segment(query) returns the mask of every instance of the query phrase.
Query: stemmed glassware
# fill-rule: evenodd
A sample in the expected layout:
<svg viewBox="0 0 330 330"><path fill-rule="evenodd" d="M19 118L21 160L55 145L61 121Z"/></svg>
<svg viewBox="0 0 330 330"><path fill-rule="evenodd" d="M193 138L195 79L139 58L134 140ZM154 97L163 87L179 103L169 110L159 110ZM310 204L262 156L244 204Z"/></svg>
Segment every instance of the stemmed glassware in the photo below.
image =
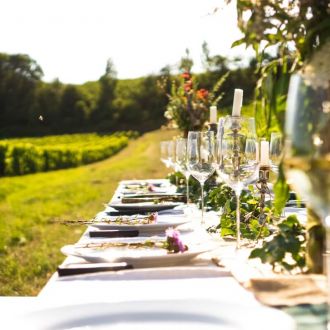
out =
<svg viewBox="0 0 330 330"><path fill-rule="evenodd" d="M213 131L207 131L203 132L197 131L190 131L188 134L187 147L187 151L188 169L191 175L200 183L201 187L201 210L202 208L201 224L205 224L204 217L204 185L206 180L214 173L216 165L215 160L215 137Z"/></svg>
<svg viewBox="0 0 330 330"><path fill-rule="evenodd" d="M278 173L278 168L281 161L283 148L282 138L282 134L278 132L273 132L275 133L271 133L270 144L269 154L271 169L276 173Z"/></svg>
<svg viewBox="0 0 330 330"><path fill-rule="evenodd" d="M164 164L168 169L170 167L169 154L169 142L171 141L161 141L160 144L160 159Z"/></svg>
<svg viewBox="0 0 330 330"><path fill-rule="evenodd" d="M255 182L258 178L259 163L257 157L257 138L254 118L238 117L227 117L218 122L220 127L218 131L217 140L217 155L218 173L226 184L230 186L234 191L237 199L236 212L237 240L237 249L241 247L240 232L240 196L244 187Z"/></svg>
<svg viewBox="0 0 330 330"><path fill-rule="evenodd" d="M167 141L161 141L160 144L160 158L161 160L165 165L168 168L172 167L175 171L178 170L177 163L176 165L175 147L176 149L175 141L171 140Z"/></svg>
<svg viewBox="0 0 330 330"><path fill-rule="evenodd" d="M168 160L170 167L172 167L174 171L176 171L178 170L176 162L176 154L175 156L176 148L175 141L173 140L169 141L168 142Z"/></svg>
<svg viewBox="0 0 330 330"><path fill-rule="evenodd" d="M189 183L190 173L188 168L187 155L187 139L183 138L179 138L177 139L176 140L176 162L178 170L185 176L186 182L186 192L187 206L189 203Z"/></svg>
<svg viewBox="0 0 330 330"><path fill-rule="evenodd" d="M296 74L291 77L287 104L285 137L284 158L284 171L290 183L306 202L308 206L314 210L317 215L321 218L326 231L327 241L326 262L328 283L330 283L330 262L329 258L330 234L330 84L329 77L323 80L321 79L322 75L308 75L305 72L305 77L301 74Z"/></svg>

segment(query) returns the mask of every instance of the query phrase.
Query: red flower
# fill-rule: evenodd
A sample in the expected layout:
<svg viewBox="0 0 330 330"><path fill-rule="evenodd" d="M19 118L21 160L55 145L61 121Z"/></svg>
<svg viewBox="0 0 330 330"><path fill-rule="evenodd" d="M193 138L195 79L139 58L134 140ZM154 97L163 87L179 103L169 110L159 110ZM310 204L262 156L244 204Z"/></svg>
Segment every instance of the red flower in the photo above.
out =
<svg viewBox="0 0 330 330"><path fill-rule="evenodd" d="M189 81L185 82L184 87L185 92L188 92L192 89L193 85L192 80L187 80Z"/></svg>
<svg viewBox="0 0 330 330"><path fill-rule="evenodd" d="M181 75L183 79L187 80L191 78L191 76L189 72L183 72L185 73L181 73L183 74Z"/></svg>
<svg viewBox="0 0 330 330"><path fill-rule="evenodd" d="M197 92L197 98L202 99L200 100L205 100L208 96L208 91L205 89L199 89Z"/></svg>

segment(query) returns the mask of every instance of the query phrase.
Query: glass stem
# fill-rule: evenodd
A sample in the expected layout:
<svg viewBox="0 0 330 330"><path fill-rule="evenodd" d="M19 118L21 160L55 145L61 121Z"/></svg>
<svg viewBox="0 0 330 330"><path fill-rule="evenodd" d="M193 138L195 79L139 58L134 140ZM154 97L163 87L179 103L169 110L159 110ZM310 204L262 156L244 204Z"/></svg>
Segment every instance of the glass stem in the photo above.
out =
<svg viewBox="0 0 330 330"><path fill-rule="evenodd" d="M186 202L188 206L189 203L189 180L190 174L187 174L186 177L186 196L187 200Z"/></svg>
<svg viewBox="0 0 330 330"><path fill-rule="evenodd" d="M236 245L236 249L240 249L241 245L240 234L240 194L241 194L240 192L236 192L236 224L237 236Z"/></svg>
<svg viewBox="0 0 330 330"><path fill-rule="evenodd" d="M203 225L205 224L204 217L204 183L205 182L201 183L201 212L202 210L201 215L202 213L201 220L201 224Z"/></svg>

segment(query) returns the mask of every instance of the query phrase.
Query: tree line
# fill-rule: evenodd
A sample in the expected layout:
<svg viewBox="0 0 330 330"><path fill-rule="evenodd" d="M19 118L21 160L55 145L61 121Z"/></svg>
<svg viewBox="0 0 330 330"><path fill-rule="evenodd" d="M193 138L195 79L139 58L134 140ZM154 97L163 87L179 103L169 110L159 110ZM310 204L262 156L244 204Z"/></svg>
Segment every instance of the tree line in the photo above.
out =
<svg viewBox="0 0 330 330"><path fill-rule="evenodd" d="M42 69L35 60L24 54L9 55L4 53L0 53L0 137L42 135L87 132L111 132L121 130L135 130L142 132L153 130L158 128L165 123L164 113L168 100L165 92L159 88L157 82L165 76L169 82L167 87L169 93L171 80L176 78L168 67L161 69L159 74L151 75L135 79L117 79L113 63L108 60L104 74L96 81L87 82L80 85L64 84L57 80L47 83L42 80L43 74ZM250 66L231 69L233 62L219 55L210 57L206 45L204 45L204 55L205 71L196 75L200 87L211 90L218 78L230 70L231 72L223 86L224 97L218 107L225 109L231 107L233 88L244 88L246 101L252 99L256 78L254 73L255 67L254 61L250 61ZM182 58L181 63L188 59Z"/></svg>

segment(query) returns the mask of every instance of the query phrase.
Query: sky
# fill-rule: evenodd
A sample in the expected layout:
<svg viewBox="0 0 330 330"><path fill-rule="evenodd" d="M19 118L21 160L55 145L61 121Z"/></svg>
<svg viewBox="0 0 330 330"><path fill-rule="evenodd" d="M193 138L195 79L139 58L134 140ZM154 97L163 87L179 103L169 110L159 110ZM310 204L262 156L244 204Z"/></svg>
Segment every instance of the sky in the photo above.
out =
<svg viewBox="0 0 330 330"><path fill-rule="evenodd" d="M240 38L241 34L236 25L235 3L224 5L223 0L0 0L0 52L11 54L20 53L28 54L40 65L44 73L43 81L51 81L57 78L64 83L80 84L92 80L97 80L105 71L107 59L111 58L119 79L133 78L158 73L165 65L170 65L174 70L188 47L194 63L193 72L201 72L202 42L207 41L211 55L233 56L246 54L244 48L230 49L232 42ZM219 9L214 13L215 7Z"/></svg>

